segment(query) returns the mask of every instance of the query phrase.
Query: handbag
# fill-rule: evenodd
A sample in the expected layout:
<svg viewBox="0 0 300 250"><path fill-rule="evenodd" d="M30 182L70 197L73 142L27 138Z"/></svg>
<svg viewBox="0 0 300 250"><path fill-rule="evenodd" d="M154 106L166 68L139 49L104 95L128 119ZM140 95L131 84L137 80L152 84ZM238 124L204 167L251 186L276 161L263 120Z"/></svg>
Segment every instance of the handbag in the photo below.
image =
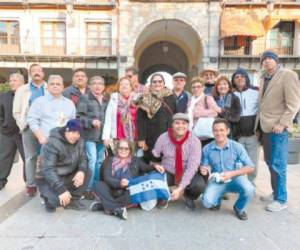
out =
<svg viewBox="0 0 300 250"><path fill-rule="evenodd" d="M194 125L193 131L192 131L194 135L201 139L207 139L214 138L213 131L212 132L213 123L215 119L214 117L200 117L197 121L195 127ZM208 109L207 98L207 96L205 96L205 108Z"/></svg>

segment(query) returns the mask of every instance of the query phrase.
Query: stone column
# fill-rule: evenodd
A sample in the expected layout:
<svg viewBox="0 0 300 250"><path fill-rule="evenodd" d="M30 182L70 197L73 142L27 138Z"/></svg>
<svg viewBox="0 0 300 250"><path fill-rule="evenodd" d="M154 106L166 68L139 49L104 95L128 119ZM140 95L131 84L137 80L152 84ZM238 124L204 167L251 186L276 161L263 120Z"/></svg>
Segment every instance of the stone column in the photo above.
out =
<svg viewBox="0 0 300 250"><path fill-rule="evenodd" d="M294 53L292 54L299 56L300 54L300 23L296 22L295 23L295 29L294 44Z"/></svg>

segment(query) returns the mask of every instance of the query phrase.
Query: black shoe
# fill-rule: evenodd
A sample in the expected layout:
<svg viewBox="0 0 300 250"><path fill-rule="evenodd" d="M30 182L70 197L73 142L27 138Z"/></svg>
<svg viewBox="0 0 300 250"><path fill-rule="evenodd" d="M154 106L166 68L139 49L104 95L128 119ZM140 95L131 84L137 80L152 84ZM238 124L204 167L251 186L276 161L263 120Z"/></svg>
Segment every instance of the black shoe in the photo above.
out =
<svg viewBox="0 0 300 250"><path fill-rule="evenodd" d="M114 215L124 220L127 220L128 216L127 214L127 210L126 207L122 207L124 208L116 208L114 211Z"/></svg>
<svg viewBox="0 0 300 250"><path fill-rule="evenodd" d="M186 196L184 196L185 200L185 204L187 208L193 211L195 210L196 206L194 200Z"/></svg>
<svg viewBox="0 0 300 250"><path fill-rule="evenodd" d="M90 208L89 207L90 211L103 211L104 209L103 205L101 204L103 203L101 203L97 201L98 202L95 202L91 203Z"/></svg>
<svg viewBox="0 0 300 250"><path fill-rule="evenodd" d="M220 210L221 204L214 206L210 208L208 209L212 211L216 211Z"/></svg>
<svg viewBox="0 0 300 250"><path fill-rule="evenodd" d="M168 206L168 201L164 200L159 200L156 207L159 209L166 209Z"/></svg>
<svg viewBox="0 0 300 250"><path fill-rule="evenodd" d="M95 198L95 194L94 196L93 192L89 191L90 192L86 192L84 195L84 199L89 200L94 200Z"/></svg>
<svg viewBox="0 0 300 250"><path fill-rule="evenodd" d="M228 194L224 194L222 198L224 200L229 200L230 198Z"/></svg>
<svg viewBox="0 0 300 250"><path fill-rule="evenodd" d="M43 200L44 198L44 202L45 210L50 213L54 213L56 210L56 208L50 204L49 203L44 197Z"/></svg>
<svg viewBox="0 0 300 250"><path fill-rule="evenodd" d="M64 207L65 209L80 210L86 210L87 208L80 200L76 200L72 199L70 203L65 207Z"/></svg>
<svg viewBox="0 0 300 250"><path fill-rule="evenodd" d="M239 212L234 206L233 208L235 213L238 219L243 220L248 220L248 218L246 212L244 211Z"/></svg>
<svg viewBox="0 0 300 250"><path fill-rule="evenodd" d="M0 181L0 190L2 190L6 185L7 181Z"/></svg>

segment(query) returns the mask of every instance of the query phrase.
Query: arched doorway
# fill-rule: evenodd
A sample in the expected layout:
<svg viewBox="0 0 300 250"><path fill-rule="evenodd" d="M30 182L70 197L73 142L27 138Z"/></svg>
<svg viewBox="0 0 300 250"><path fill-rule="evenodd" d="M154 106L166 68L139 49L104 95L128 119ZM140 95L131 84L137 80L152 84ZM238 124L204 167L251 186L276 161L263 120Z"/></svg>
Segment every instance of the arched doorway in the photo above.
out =
<svg viewBox="0 0 300 250"><path fill-rule="evenodd" d="M201 40L198 34L192 26L180 20L174 19L165 19L156 21L150 24L142 31L137 40L135 46L135 64L139 69L141 82L144 83L148 76L157 71L164 71L172 74L179 71L186 73L190 77L198 74L199 65L202 63L203 52Z"/></svg>

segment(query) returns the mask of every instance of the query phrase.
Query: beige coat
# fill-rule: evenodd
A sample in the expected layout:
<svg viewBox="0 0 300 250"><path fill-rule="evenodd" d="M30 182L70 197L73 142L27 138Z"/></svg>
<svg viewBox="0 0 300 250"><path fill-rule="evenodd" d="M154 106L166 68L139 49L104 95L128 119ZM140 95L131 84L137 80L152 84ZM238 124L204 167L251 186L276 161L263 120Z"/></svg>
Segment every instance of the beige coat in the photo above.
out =
<svg viewBox="0 0 300 250"><path fill-rule="evenodd" d="M260 83L259 106L258 114L256 119L255 130L257 129L259 122L263 132L268 133L272 132L272 128L278 124L285 126L290 132L292 126L292 122L295 116L299 109L300 105L300 83L298 77L296 73L290 70L282 68L279 68L274 75L270 81L268 86L264 94L262 96L264 80L262 79Z"/></svg>
<svg viewBox="0 0 300 250"><path fill-rule="evenodd" d="M15 94L13 105L13 116L21 132L27 127L27 116L29 109L29 101L31 94L30 88L30 84L28 83L18 88ZM47 93L47 90L45 86L45 93Z"/></svg>

